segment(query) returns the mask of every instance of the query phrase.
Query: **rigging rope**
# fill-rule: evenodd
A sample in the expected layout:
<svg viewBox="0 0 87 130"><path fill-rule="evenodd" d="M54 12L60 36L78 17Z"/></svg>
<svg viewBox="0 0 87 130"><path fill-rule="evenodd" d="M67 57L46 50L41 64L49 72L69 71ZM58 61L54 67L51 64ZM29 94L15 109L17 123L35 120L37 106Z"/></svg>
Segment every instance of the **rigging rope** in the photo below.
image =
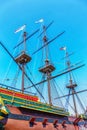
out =
<svg viewBox="0 0 87 130"><path fill-rule="evenodd" d="M64 95L63 90L62 91L60 87L59 87L55 80L54 81L57 87L58 86L58 88L62 95ZM73 111L74 113L75 111L75 110L69 102L68 104ZM68 98L64 98L65 102L67 99ZM63 106L64 108L64 105Z"/></svg>
<svg viewBox="0 0 87 130"><path fill-rule="evenodd" d="M71 89L69 89L69 94L67 98L66 99L65 108L68 112L68 108L70 96Z"/></svg>
<svg viewBox="0 0 87 130"><path fill-rule="evenodd" d="M11 59L8 66L7 70L4 77L2 81L2 83L5 83L5 79L9 79L6 77L8 77L9 71L11 67L13 60ZM17 42L17 45L19 41L20 41L22 33L24 32L22 30L19 38ZM16 48L15 48L12 55L15 55L16 51Z"/></svg>
<svg viewBox="0 0 87 130"><path fill-rule="evenodd" d="M44 92L46 92L44 91L45 84L40 84L40 85L38 85L38 89L44 95ZM45 74L42 75L41 81L45 79ZM40 98L42 102L42 97L39 95ZM45 98L45 97L44 97ZM45 100L46 100L46 99Z"/></svg>
<svg viewBox="0 0 87 130"><path fill-rule="evenodd" d="M33 75L28 66L27 64L26 67L34 81L35 81L35 79Z"/></svg>
<svg viewBox="0 0 87 130"><path fill-rule="evenodd" d="M1 45L4 49L6 51L16 64L17 66L18 64L19 69L22 70L22 67L16 62L14 58L4 45L0 42ZM30 78L31 77L27 77L29 76L24 72L24 74L26 77L31 83L40 95L41 95L45 102L46 102L46 101L43 96L38 90L34 83L33 82Z"/></svg>
<svg viewBox="0 0 87 130"><path fill-rule="evenodd" d="M52 94L53 95L53 100L56 101L54 100L55 97L59 96L59 93L57 87L58 87L56 81L53 78L51 82L52 85L51 85L51 91L52 91L52 93L54 93ZM64 106L61 100L58 99L57 101L59 106L59 105L64 108ZM54 94L54 95L53 94ZM60 103L60 104L59 103Z"/></svg>
<svg viewBox="0 0 87 130"><path fill-rule="evenodd" d="M78 93L75 94L78 100L81 107L83 111L83 113L85 113L85 109L86 110L83 105L81 101L81 100L77 94Z"/></svg>
<svg viewBox="0 0 87 130"><path fill-rule="evenodd" d="M11 84L11 86L16 87L16 85L18 78L20 70L21 69L17 68L17 71L13 80Z"/></svg>

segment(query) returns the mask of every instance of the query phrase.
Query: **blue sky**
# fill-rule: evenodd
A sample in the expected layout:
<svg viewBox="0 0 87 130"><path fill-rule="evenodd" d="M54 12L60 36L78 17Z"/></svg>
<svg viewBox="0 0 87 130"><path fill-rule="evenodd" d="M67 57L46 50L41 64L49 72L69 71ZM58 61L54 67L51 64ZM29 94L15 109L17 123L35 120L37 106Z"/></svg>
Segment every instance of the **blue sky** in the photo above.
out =
<svg viewBox="0 0 87 130"><path fill-rule="evenodd" d="M87 49L87 4L86 0L0 0L0 41L6 46L9 51L13 54L13 47L18 43L21 32L15 34L14 31L21 26L25 24L26 24L26 30L28 33L28 35L35 31L36 29L40 28L40 24L35 24L35 21L40 19L43 18L44 20L44 24L47 25L53 20L54 20L54 22L52 26L48 29L47 34L49 40L51 39L59 33L63 31L65 31L65 33L59 38L49 45L49 49L51 52L51 61L55 64L57 69L53 74L54 75L58 73L64 66L63 61L59 60L64 56L64 52L62 52L58 49L62 46L67 46L69 52L74 52L74 55L70 57L72 61L72 63L77 63L75 62L83 61L86 65L82 68L76 71L74 75L75 75L78 85L78 90L86 89L87 85L87 78L86 80L87 72L87 55L86 57ZM1 76L0 74L0 79L3 79L2 78L6 72L7 68L5 67L9 65L10 59L10 58L2 48L1 46L0 49L0 70ZM34 83L39 81L40 76L37 70L40 64L36 61L34 64L33 61L39 56L40 58L40 52L36 54L38 55L33 56L30 65L30 69L33 68L32 70L33 76L34 74L35 79ZM36 35L34 37L27 41L27 45L30 56L35 50L35 49L40 46ZM11 78L14 74L15 67L13 64L14 69L12 69L10 73ZM82 95L85 96L84 102L86 101L87 103L87 98L86 93ZM58 80L60 86L63 86L61 83L61 79L60 77ZM63 88L66 93L68 92L63 87ZM63 78L62 80L64 80L64 76Z"/></svg>

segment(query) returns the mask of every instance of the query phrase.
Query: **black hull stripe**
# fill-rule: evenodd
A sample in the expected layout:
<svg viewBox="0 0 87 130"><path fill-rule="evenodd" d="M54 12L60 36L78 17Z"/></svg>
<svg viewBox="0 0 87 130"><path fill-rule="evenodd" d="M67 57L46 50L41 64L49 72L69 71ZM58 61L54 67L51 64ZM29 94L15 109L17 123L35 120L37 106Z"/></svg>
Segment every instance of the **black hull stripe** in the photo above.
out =
<svg viewBox="0 0 87 130"><path fill-rule="evenodd" d="M31 116L25 115L21 115L15 114L10 113L8 117L8 118L18 120L23 120L28 121L33 117ZM36 117L35 121L38 122L44 122L42 121L46 118L44 117ZM53 121L57 119L54 118L48 118L48 122L47 120L48 123L52 123L55 122ZM58 122L60 125L63 121L63 119L59 119L58 117ZM70 124L73 125L73 122L71 122L67 120L66 119L66 124ZM82 122L78 123L84 125L84 121Z"/></svg>

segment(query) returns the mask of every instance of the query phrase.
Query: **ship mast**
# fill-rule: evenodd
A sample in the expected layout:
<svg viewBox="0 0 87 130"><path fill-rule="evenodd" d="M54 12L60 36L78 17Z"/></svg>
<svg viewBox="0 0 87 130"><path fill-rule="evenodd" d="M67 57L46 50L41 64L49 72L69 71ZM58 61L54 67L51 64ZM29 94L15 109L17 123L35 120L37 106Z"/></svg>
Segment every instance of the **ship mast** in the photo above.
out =
<svg viewBox="0 0 87 130"><path fill-rule="evenodd" d="M51 64L50 63L48 53L48 49L47 42L48 42L46 34L46 28L47 27L43 26L44 35L43 40L44 46L45 44L45 51L46 55L45 62L45 66L39 69L40 72L46 75L47 79L48 95L48 101L51 106L52 104L51 93L51 89L50 80L52 71L56 70L55 69L55 67Z"/></svg>
<svg viewBox="0 0 87 130"><path fill-rule="evenodd" d="M25 31L23 34L24 45L23 49L19 55L15 58L15 60L19 65L20 63L20 65L22 68L22 81L21 88L22 92L24 92L24 88L25 84L24 79L25 67L28 62L30 62L31 58L26 52L26 37L27 33Z"/></svg>
<svg viewBox="0 0 87 130"><path fill-rule="evenodd" d="M73 88L77 87L77 84L73 82L73 80L72 75L70 70L71 68L70 67L71 65L68 53L69 52L65 51L66 55L66 64L68 68L69 72L69 84L65 86L67 87L65 88L68 88L70 93L71 90L73 101L75 112L76 117L78 117L77 107L76 104L75 97L74 92L75 94L75 89Z"/></svg>

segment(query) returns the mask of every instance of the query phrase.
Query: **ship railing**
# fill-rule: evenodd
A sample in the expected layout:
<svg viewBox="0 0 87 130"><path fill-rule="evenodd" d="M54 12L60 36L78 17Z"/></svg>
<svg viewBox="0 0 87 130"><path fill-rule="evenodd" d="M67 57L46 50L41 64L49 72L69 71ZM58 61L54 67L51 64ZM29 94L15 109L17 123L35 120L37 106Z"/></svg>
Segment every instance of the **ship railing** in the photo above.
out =
<svg viewBox="0 0 87 130"><path fill-rule="evenodd" d="M12 101L12 97L11 96L3 95L2 93L1 97L2 96L6 104L6 101L8 105L10 103L11 104L12 102L12 105L17 105L18 107L25 106L26 109L26 107L29 108L42 111L47 112L53 113L57 114L64 115L68 116L70 114L68 112L62 111L60 110L62 109L55 110L57 109L54 109L49 106L46 107L46 104L42 105L38 103L32 101L22 100L24 99L19 99L16 97L15 96L14 101ZM8 104L8 102L9 102L9 103ZM45 106L45 107L44 108L44 106Z"/></svg>
<svg viewBox="0 0 87 130"><path fill-rule="evenodd" d="M68 83L66 85L67 88L75 88L77 86L76 82L72 82L72 84Z"/></svg>
<svg viewBox="0 0 87 130"><path fill-rule="evenodd" d="M0 87L2 88L6 88L6 89L15 91L16 92L21 92L22 94L22 90L17 88L12 87L4 84L0 84L1 86ZM33 93L28 91L24 91L24 94L29 94L33 96L37 95L35 94L37 93ZM2 87L2 86L3 86L4 87Z"/></svg>
<svg viewBox="0 0 87 130"><path fill-rule="evenodd" d="M23 54L28 54L28 51L22 51L16 55L15 58L16 58Z"/></svg>
<svg viewBox="0 0 87 130"><path fill-rule="evenodd" d="M86 119L87 121L87 115L85 114L80 114L79 117L83 119Z"/></svg>
<svg viewBox="0 0 87 130"><path fill-rule="evenodd" d="M46 64L45 64L41 66L40 65L39 70L42 68L46 67ZM54 66L54 64L50 62L49 63L47 66L51 65Z"/></svg>

